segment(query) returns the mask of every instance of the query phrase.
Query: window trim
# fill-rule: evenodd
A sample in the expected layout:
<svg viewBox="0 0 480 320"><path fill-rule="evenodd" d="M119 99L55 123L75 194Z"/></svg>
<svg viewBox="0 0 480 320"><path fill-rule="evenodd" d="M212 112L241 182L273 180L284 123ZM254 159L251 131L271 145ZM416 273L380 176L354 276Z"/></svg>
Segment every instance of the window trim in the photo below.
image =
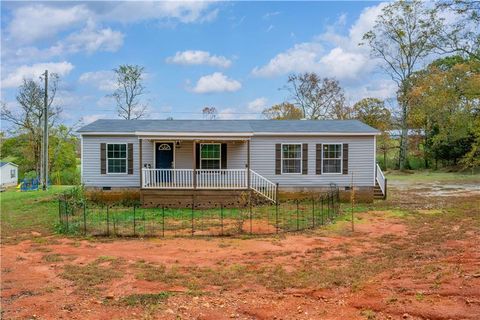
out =
<svg viewBox="0 0 480 320"><path fill-rule="evenodd" d="M221 170L222 168L222 148L221 143L200 143L199 158L199 164L200 170ZM205 145L218 145L219 147L219 158L214 158L204 159L207 160L218 160L219 162L219 169L203 169L202 166L202 146Z"/></svg>
<svg viewBox="0 0 480 320"><path fill-rule="evenodd" d="M343 173L343 143L335 142L331 142L327 143L322 143L322 157L321 170L322 174L331 175L342 175ZM324 149L323 147L326 145L340 145L340 158L325 158ZM329 160L340 160L340 172L324 172L324 162L326 159Z"/></svg>
<svg viewBox="0 0 480 320"><path fill-rule="evenodd" d="M303 169L303 143L281 143L281 158L280 156L281 162L281 174L292 175L302 175ZM286 145L299 145L300 147L300 159L299 157L300 163L300 171L298 172L291 172L287 173L283 171L283 159L284 161L283 152L283 146ZM297 158L293 158L295 160L299 159ZM291 160L292 158L288 158L286 158Z"/></svg>
<svg viewBox="0 0 480 320"><path fill-rule="evenodd" d="M105 154L106 168L106 174L111 175L124 175L128 174L128 143L106 143L106 149L105 147L106 156ZM107 160L111 159L108 157L108 146L110 145L125 145L125 150L126 154L125 158L126 164L125 168L125 172L109 172L109 161ZM113 159L124 159L122 158L110 158Z"/></svg>

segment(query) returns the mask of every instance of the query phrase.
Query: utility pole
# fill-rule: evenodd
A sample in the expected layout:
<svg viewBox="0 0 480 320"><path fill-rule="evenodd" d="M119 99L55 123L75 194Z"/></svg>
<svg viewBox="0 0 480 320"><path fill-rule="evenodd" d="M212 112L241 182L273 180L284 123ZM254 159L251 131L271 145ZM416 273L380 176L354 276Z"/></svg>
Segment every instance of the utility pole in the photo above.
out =
<svg viewBox="0 0 480 320"><path fill-rule="evenodd" d="M44 102L44 110L43 115L44 113L43 143L43 176L42 174L43 180L43 190L46 191L48 182L48 70L45 70L44 77L45 75L45 79Z"/></svg>

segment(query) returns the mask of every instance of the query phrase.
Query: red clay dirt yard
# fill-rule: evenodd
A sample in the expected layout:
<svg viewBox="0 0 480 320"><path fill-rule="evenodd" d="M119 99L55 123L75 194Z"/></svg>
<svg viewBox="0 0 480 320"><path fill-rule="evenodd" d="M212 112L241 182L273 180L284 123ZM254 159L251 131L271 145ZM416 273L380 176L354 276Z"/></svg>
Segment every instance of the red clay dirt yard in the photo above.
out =
<svg viewBox="0 0 480 320"><path fill-rule="evenodd" d="M2 233L1 262L2 318L7 319L480 319L480 189L463 190L460 182L448 182L455 185L455 192L439 192L442 183L425 183L419 193L419 182L412 191L404 181L391 187L389 201L379 201L369 206L358 206L355 210L355 233L350 231L349 213L339 218L336 223L318 230L275 237L138 239L70 238L44 233L31 233L30 239L18 239ZM478 181L468 182L475 185Z"/></svg>

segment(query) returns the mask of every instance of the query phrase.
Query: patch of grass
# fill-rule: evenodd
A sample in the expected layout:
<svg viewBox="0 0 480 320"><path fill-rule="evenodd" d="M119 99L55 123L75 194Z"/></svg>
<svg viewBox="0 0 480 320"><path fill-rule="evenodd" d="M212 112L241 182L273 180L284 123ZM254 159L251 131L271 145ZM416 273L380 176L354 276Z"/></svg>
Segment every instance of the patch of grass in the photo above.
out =
<svg viewBox="0 0 480 320"><path fill-rule="evenodd" d="M106 266L100 265L99 261L95 261L83 266L79 265L64 265L64 271L59 275L63 278L73 282L76 287L81 291L87 292L91 292L95 291L98 285L107 283L114 279L121 278L123 275L117 266L110 265Z"/></svg>
<svg viewBox="0 0 480 320"><path fill-rule="evenodd" d="M373 310L367 309L363 310L360 313L361 316L365 317L365 319L369 320L373 320L376 319L376 314Z"/></svg>
<svg viewBox="0 0 480 320"><path fill-rule="evenodd" d="M0 193L0 201L1 211L0 215L2 223L1 234L2 242L16 242L27 239L32 238L31 231L38 232L42 234L52 234L54 231L54 226L58 221L58 203L56 199L59 194L71 188L70 186L53 186L46 191L40 191L20 192L15 189L8 189L7 191ZM34 238L38 240L44 238Z"/></svg>
<svg viewBox="0 0 480 320"><path fill-rule="evenodd" d="M61 254L47 254L42 257L43 260L50 263L55 262L62 262L64 260Z"/></svg>
<svg viewBox="0 0 480 320"><path fill-rule="evenodd" d="M416 300L420 302L424 300L425 296L424 297L424 293L420 292L416 292L415 297Z"/></svg>
<svg viewBox="0 0 480 320"><path fill-rule="evenodd" d="M163 303L173 294L169 292L163 291L163 292L147 294L132 294L122 298L119 302L126 305L131 306L135 306L139 305L145 307L156 305Z"/></svg>

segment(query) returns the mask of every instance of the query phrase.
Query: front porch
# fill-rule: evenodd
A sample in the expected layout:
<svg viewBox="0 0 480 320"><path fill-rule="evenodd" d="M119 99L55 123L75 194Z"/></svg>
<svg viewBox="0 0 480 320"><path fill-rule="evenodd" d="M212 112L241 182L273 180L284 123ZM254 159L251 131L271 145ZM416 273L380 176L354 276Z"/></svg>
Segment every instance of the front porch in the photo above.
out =
<svg viewBox="0 0 480 320"><path fill-rule="evenodd" d="M275 202L276 200L277 185L250 169L250 140L246 137L206 139L191 138L175 139L165 139L161 137L152 137L150 138L140 138L139 158L140 168L140 183L143 194L147 191L150 196L154 194L158 195L162 194L153 190L181 190L186 191L207 190L218 191L222 190L241 191L252 190L269 200Z"/></svg>

